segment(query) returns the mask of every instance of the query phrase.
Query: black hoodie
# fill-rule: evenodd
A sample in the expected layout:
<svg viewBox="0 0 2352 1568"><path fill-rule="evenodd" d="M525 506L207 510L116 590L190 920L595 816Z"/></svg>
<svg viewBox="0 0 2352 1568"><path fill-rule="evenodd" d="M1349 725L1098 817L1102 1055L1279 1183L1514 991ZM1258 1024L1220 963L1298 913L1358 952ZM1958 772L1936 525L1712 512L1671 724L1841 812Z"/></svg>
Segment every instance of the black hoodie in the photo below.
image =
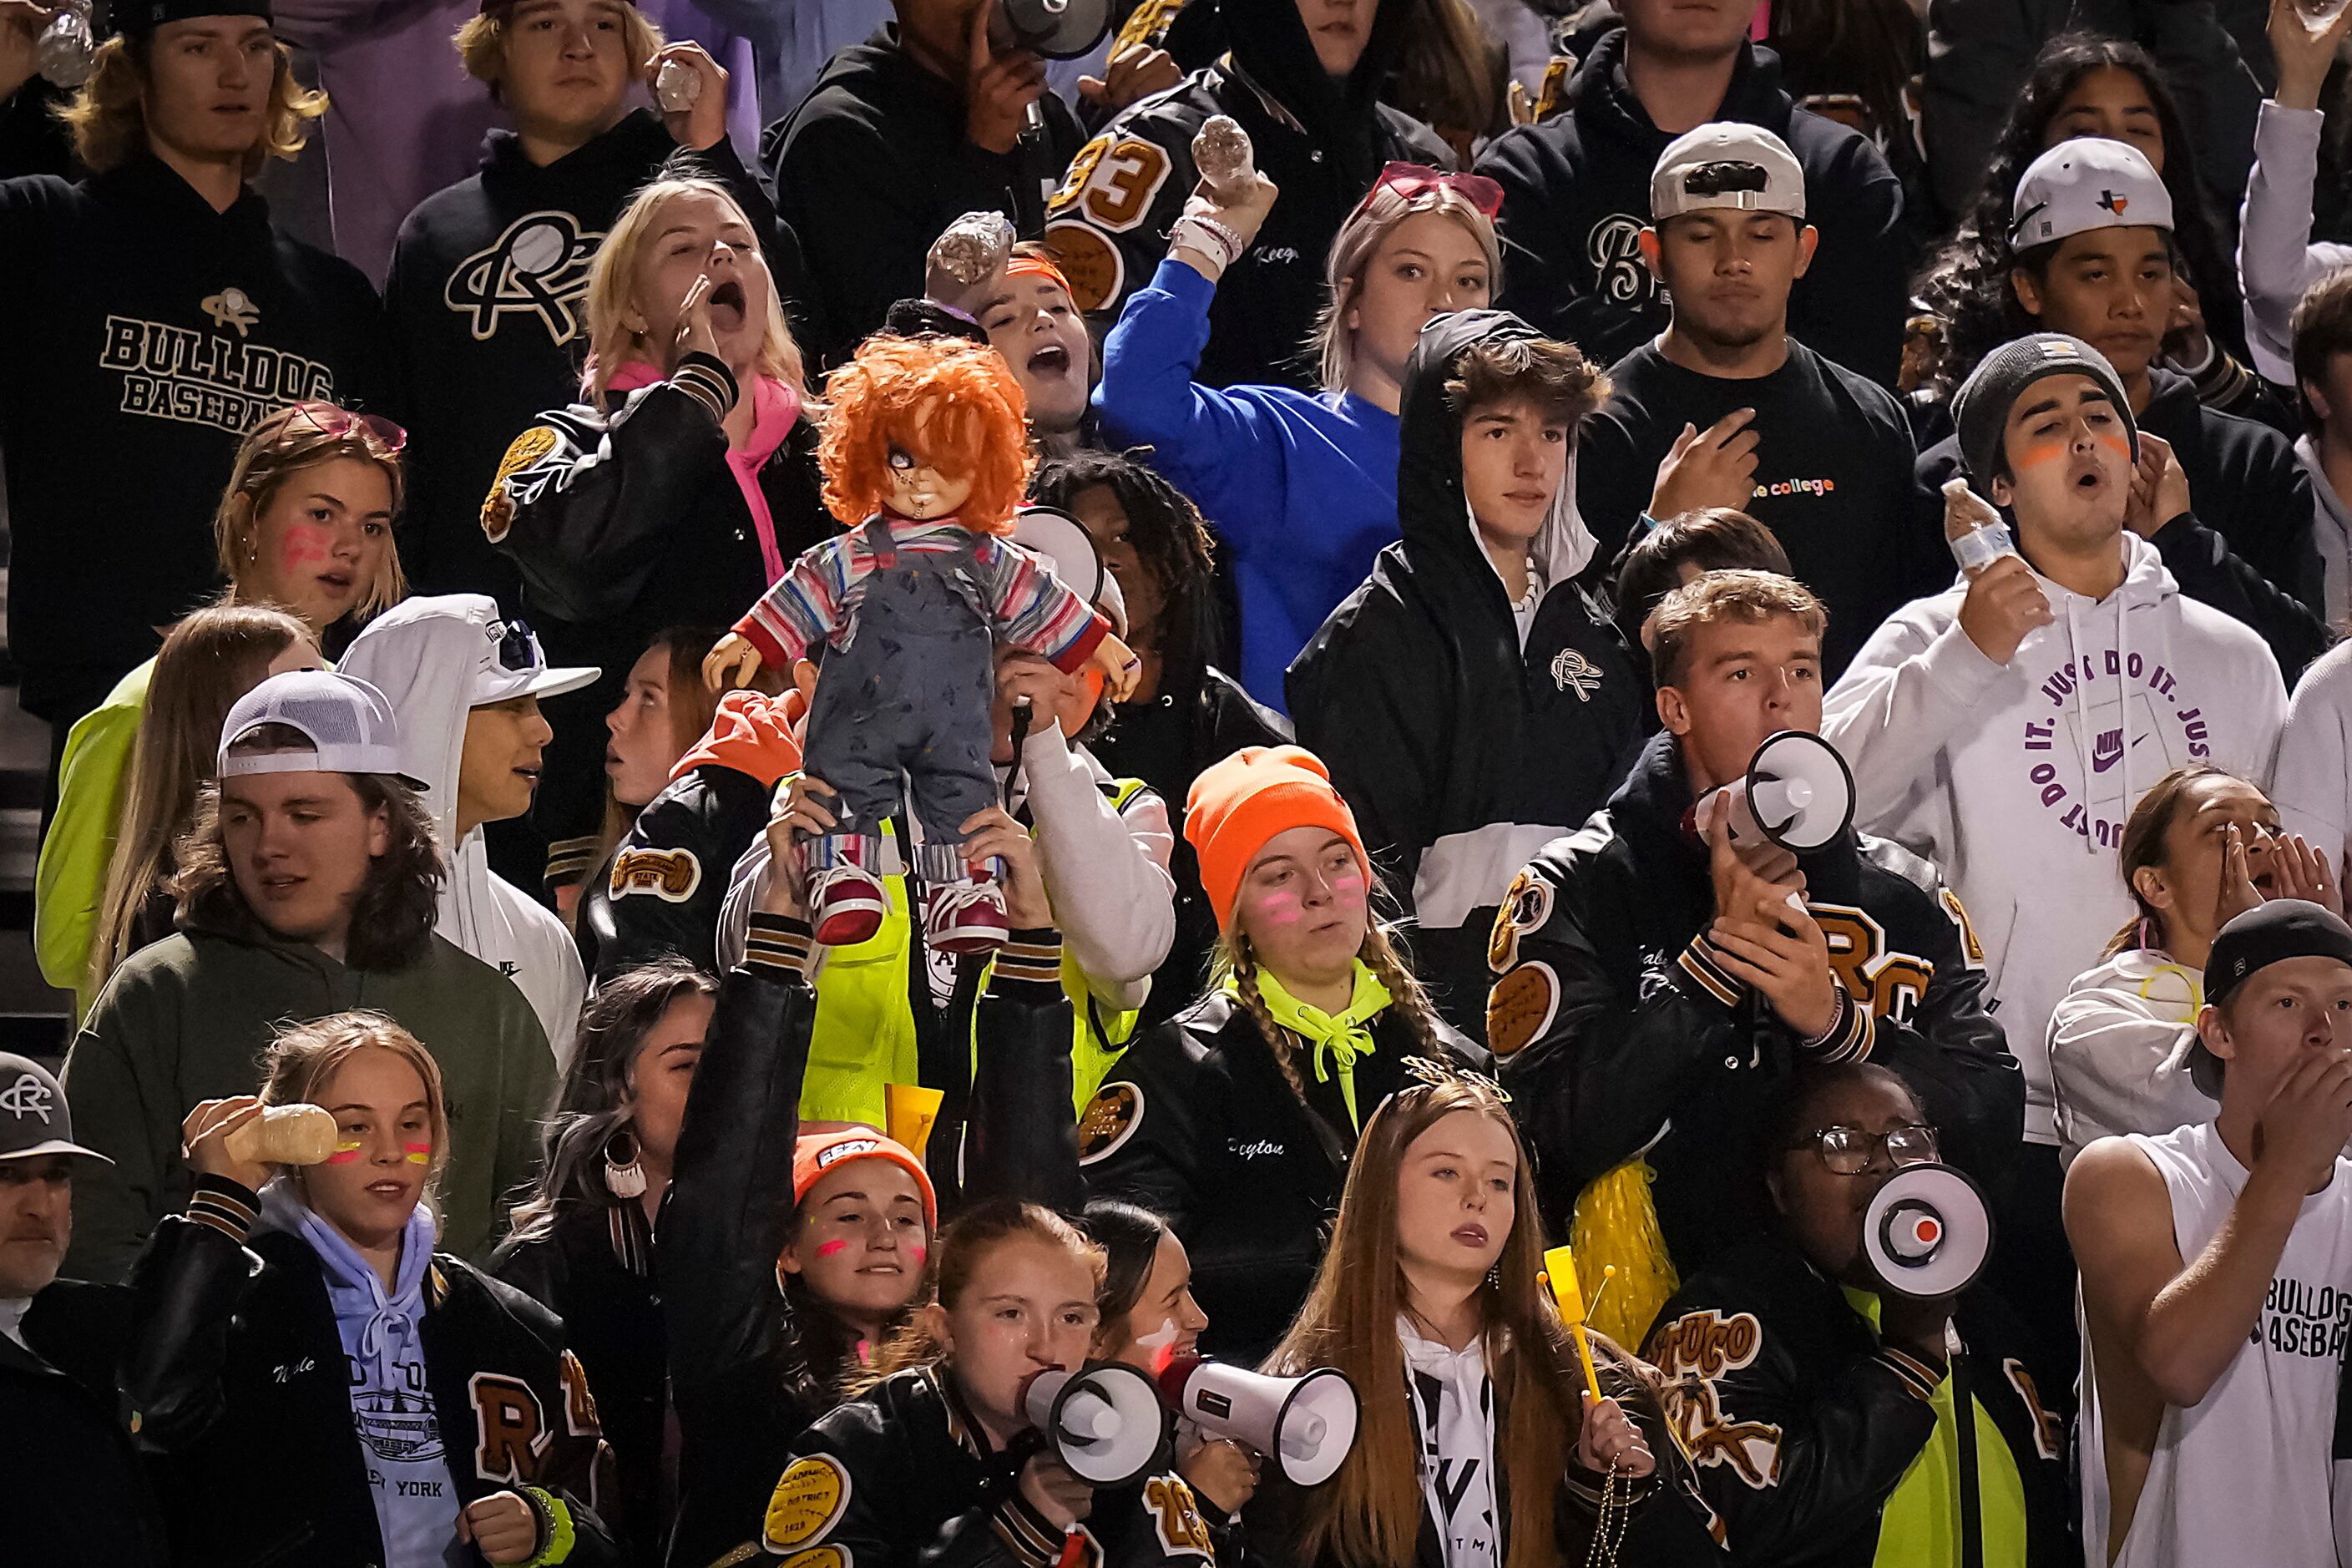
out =
<svg viewBox="0 0 2352 1568"><path fill-rule="evenodd" d="M358 269L277 231L263 199L248 188L223 213L162 162L146 153L75 185L45 174L0 183L0 272L17 300L9 338L19 371L0 392L0 449L5 449L12 548L7 644L22 671L21 702L29 712L65 723L97 705L115 679L156 650L160 630L212 595L220 581L212 521L245 430L266 413L295 399L323 398L375 410L382 380L380 306Z"/></svg>
<svg viewBox="0 0 2352 1568"><path fill-rule="evenodd" d="M1638 253L1637 234L1648 223L1650 174L1672 137L1654 125L1623 73L1627 34L1621 28L1605 36L1570 84L1571 111L1497 137L1479 160L1478 170L1504 186L1505 289L1500 302L1553 335L1573 341L1597 363L1613 363L1665 328L1667 300ZM1909 261L1900 185L1879 152L1858 132L1793 106L1771 50L1743 44L1727 89L1713 118L1757 124L1787 142L1805 171L1809 222L1821 232L1817 256L1791 294L1788 328L1799 340L1849 368L1891 387L1899 364Z"/></svg>
<svg viewBox="0 0 2352 1568"><path fill-rule="evenodd" d="M1010 153L997 154L968 141L961 89L916 63L893 24L834 56L808 96L763 132L760 156L777 194L778 208L803 241L818 325L809 345L825 365L846 360L863 337L881 328L893 302L922 294L928 249L951 221L968 211L997 210L1011 217L1025 237L1036 238L1045 195L1077 147L1081 132L1068 106L1049 90L1037 104L1045 122L1042 148L1026 136Z"/></svg>
<svg viewBox="0 0 2352 1568"><path fill-rule="evenodd" d="M1060 253L1078 303L1107 327L1129 292L1147 286L1167 249L1169 229L1198 180L1190 148L1201 126L1217 113L1235 118L1254 141L1255 164L1281 193L1250 249L1224 273L1210 310L1211 335L1195 375L1203 384L1276 384L1316 391L1320 379L1303 350L1325 298L1324 269L1331 241L1389 161L1411 162L1450 171L1455 162L1443 142L1423 123L1375 99L1404 47L1408 5L1392 0L1379 8L1362 55L1350 76L1337 79L1323 70L1297 5L1286 0L1251 0L1223 7L1231 52L1171 89L1132 104L1080 151L1049 205L1047 239Z"/></svg>
<svg viewBox="0 0 2352 1568"><path fill-rule="evenodd" d="M518 577L486 541L478 519L506 450L542 410L576 401L587 343L585 300L589 267L604 237L637 191L677 156L683 172L711 174L728 186L760 231L779 296L793 307L804 290L797 245L727 141L685 157L659 119L640 109L570 154L544 166L532 163L511 131L488 133L478 173L425 199L403 222L386 283L400 418L411 433L401 548L404 566L417 593L491 592L510 613L519 608Z"/></svg>
<svg viewBox="0 0 2352 1568"><path fill-rule="evenodd" d="M1481 341L1536 336L1528 325L1501 311L1468 311L1442 319L1425 331L1407 367L1401 414L1399 510L1402 539L1381 551L1370 579L1335 611L1289 669L1286 692L1302 742L1326 761L1373 853L1422 926L1412 941L1419 968L1442 1012L1475 1037L1482 1035L1487 986L1486 938L1510 879L1543 845L1582 824L1621 782L1641 742L1649 692L1590 573L1548 583L1522 647L1507 589L1474 534L1461 472L1462 420L1444 390L1462 355ZM1564 574L1601 561L1573 516L1573 471L1536 548Z"/></svg>
<svg viewBox="0 0 2352 1568"><path fill-rule="evenodd" d="M1591 1180L1640 1153L1657 1173L1652 1192L1665 1246L1684 1279L1763 1223L1765 1198L1753 1179L1757 1119L1777 1083L1807 1061L1874 1060L1903 1077L1943 1137L1945 1157L1999 1191L2022 1132L2024 1081L1984 1003L1985 962L1960 904L1928 863L1887 841L1849 833L1801 858L1807 907L1828 934L1846 1009L1827 1040L1801 1041L1760 998L1715 965L1705 933L1715 907L1706 847L1687 824L1693 800L1675 736L1656 735L1607 808L1577 834L1549 845L1524 870L1495 930L1492 956L1497 973L1488 1029L1504 1086L1536 1158L1545 1217L1563 1235L1577 1195Z"/></svg>

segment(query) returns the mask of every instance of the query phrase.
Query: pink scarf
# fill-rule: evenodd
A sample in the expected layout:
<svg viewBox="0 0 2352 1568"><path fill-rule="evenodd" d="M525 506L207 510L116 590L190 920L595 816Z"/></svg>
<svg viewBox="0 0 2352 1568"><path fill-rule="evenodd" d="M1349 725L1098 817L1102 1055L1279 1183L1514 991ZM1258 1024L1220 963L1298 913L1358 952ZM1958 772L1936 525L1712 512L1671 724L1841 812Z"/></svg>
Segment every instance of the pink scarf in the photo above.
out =
<svg viewBox="0 0 2352 1568"><path fill-rule="evenodd" d="M769 505L758 480L758 473L781 445L800 416L802 405L798 394L788 384L772 377L755 376L751 382L755 417L751 434L740 448L730 442L725 459L751 515L768 584L772 584L782 576L788 564L780 550ZM618 366L607 385L612 394L625 394L663 380L661 373L641 361Z"/></svg>

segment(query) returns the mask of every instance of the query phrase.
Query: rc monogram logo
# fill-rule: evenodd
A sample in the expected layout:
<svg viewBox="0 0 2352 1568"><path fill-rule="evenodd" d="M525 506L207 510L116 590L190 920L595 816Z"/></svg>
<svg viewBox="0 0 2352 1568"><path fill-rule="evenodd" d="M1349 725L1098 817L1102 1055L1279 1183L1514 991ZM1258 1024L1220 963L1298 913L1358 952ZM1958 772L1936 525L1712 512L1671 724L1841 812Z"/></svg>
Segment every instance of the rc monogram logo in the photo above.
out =
<svg viewBox="0 0 2352 1568"><path fill-rule="evenodd" d="M445 285L445 301L453 311L470 316L470 332L478 342L494 337L506 313L536 314L556 344L567 343L578 331L591 260L604 235L583 232L569 212L547 210L528 214L509 226L492 245L460 262Z"/></svg>
<svg viewBox="0 0 2352 1568"><path fill-rule="evenodd" d="M20 1120L28 1116L37 1116L45 1126L50 1121L53 1099L52 1091L31 1073L22 1073L5 1092L0 1092L0 1107Z"/></svg>
<svg viewBox="0 0 2352 1568"><path fill-rule="evenodd" d="M1563 649L1551 660L1550 671L1559 691L1573 690L1580 701L1589 701L1591 694L1602 683L1602 672L1578 650Z"/></svg>
<svg viewBox="0 0 2352 1568"><path fill-rule="evenodd" d="M1646 305L1655 297L1655 281L1639 255L1638 237L1643 222L1637 217L1620 214L1603 220L1589 232L1587 242L1588 259L1594 270L1596 293L1610 302L1623 305Z"/></svg>

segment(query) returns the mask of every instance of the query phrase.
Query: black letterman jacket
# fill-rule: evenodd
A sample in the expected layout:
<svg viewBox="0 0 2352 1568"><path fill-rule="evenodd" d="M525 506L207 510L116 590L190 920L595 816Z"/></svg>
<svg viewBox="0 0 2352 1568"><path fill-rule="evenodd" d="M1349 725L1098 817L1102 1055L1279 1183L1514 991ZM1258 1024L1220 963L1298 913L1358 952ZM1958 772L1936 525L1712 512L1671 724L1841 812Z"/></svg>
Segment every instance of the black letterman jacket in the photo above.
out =
<svg viewBox="0 0 2352 1568"><path fill-rule="evenodd" d="M763 1509L807 1426L835 1405L849 1347L837 1331L825 1342L780 1286L775 1264L794 1209L792 1155L817 998L802 972L810 945L804 922L753 912L743 963L725 977L687 1110L656 1239L673 1403L680 1430L679 1506L668 1561L693 1568L724 1558L759 1530ZM942 1191L941 1199L1008 1196L1070 1207L1076 1185L1071 1141L1071 1014L1058 980L1058 933L1024 931L1001 952L988 988L975 1005L975 1066L961 1159L961 1192ZM874 1568L862 1552L852 1568Z"/></svg>
<svg viewBox="0 0 2352 1568"><path fill-rule="evenodd" d="M1134 1201L1162 1215L1186 1245L1193 1266L1193 1289L1210 1321L1202 1343L1208 1353L1254 1366L1273 1348L1306 1296L1319 1266L1357 1138L1338 1080L1318 1081L1309 1048L1293 1042L1307 1102L1292 1091L1252 1017L1234 996L1219 990L1138 1040L1120 1059L1079 1121L1080 1164L1093 1194ZM1368 1025L1376 1049L1352 1066L1358 1110L1362 1121L1409 1080L1404 1063L1422 1050L1392 1005ZM1441 1024L1439 1040L1462 1064L1485 1070L1487 1053Z"/></svg>
<svg viewBox="0 0 2352 1568"><path fill-rule="evenodd" d="M344 1352L314 1252L299 1237L271 1231L246 1237L259 1200L236 1184L204 1176L185 1215L163 1219L131 1273L132 1308L121 1386L131 1433L151 1456L178 1568L356 1568L385 1560L362 1447L354 1429ZM523 1492L540 1517L541 1549L560 1536L548 1499L561 1505L574 1536L568 1568L610 1568L621 1556L593 1510L611 1483L611 1460L581 1364L564 1349L562 1322L543 1306L453 1257L436 1254L427 1276L421 1340L453 1490L462 1506L503 1489Z"/></svg>
<svg viewBox="0 0 2352 1568"><path fill-rule="evenodd" d="M1905 1079L1944 1138L1944 1155L1999 1193L2023 1127L2023 1079L1983 1001L1984 963L1962 907L1928 864L1889 842L1850 833L1821 851L1801 857L1808 907L1825 930L1843 1000L1829 1037L1805 1042L1713 961L1703 933L1714 912L1706 847L1684 823L1693 803L1675 736L1655 736L1608 807L1580 832L1549 845L1520 874L1495 926L1489 957L1498 976L1489 1000L1488 1037L1537 1163L1545 1216L1559 1235L1584 1184L1641 1152L1657 1173L1652 1194L1668 1252L1685 1278L1764 1222L1763 1198L1748 1180L1758 1115L1773 1085L1805 1061L1875 1060Z"/></svg>
<svg viewBox="0 0 2352 1568"><path fill-rule="evenodd" d="M1883 1507L1935 1430L1932 1397L1948 1372L1879 1341L1870 1324L1777 1230L1730 1249L1668 1301L1650 1336L1644 1356L1666 1376L1665 1407L1706 1509L1651 1542L1659 1566L1724 1563L1718 1542L1739 1564L1867 1568L1876 1558ZM2020 1322L1990 1293L1975 1289L1960 1296L1951 1326L1960 1347L1948 1370L1990 1419L2023 1482L2030 1568L2080 1563L2079 1550L2068 1556L2071 1376L2042 1361ZM1980 1508L1980 1491L1968 1492L1959 1506L1972 1515Z"/></svg>
<svg viewBox="0 0 2352 1568"><path fill-rule="evenodd" d="M823 1417L803 1436L767 1510L762 1544L774 1556L790 1556L808 1568L821 1561L865 1568L1054 1568L1065 1551L1066 1534L1031 1506L1016 1486L1024 1450L994 1451L944 1365L901 1371ZM1189 1486L1171 1469L1128 1487L1099 1489L1088 1517L1078 1527L1078 1568L1151 1568L1172 1563L1209 1568L1216 1560L1213 1537ZM819 1546L835 1549L829 1557L804 1555Z"/></svg>

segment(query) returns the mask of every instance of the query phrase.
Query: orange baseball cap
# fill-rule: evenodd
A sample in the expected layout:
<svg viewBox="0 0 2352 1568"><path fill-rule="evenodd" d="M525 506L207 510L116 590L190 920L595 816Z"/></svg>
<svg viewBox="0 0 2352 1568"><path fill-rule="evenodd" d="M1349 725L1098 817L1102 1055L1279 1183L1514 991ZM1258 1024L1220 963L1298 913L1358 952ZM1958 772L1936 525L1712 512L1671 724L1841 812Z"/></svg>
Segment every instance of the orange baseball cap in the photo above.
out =
<svg viewBox="0 0 2352 1568"><path fill-rule="evenodd" d="M1184 836L1197 854L1202 884L1223 931L1230 929L1242 878L1252 858L1273 837L1297 826L1325 826L1348 840L1370 877L1369 859L1352 812L1332 784L1325 763L1303 747L1246 747L1198 774L1188 795Z"/></svg>
<svg viewBox="0 0 2352 1568"><path fill-rule="evenodd" d="M803 1201L820 1177L843 1162L868 1158L884 1160L898 1165L913 1176L920 1194L927 1228L936 1231L939 1226L935 1189L921 1161L904 1145L870 1128L854 1127L833 1131L803 1134L796 1140L793 1157L793 1189L795 1206Z"/></svg>

